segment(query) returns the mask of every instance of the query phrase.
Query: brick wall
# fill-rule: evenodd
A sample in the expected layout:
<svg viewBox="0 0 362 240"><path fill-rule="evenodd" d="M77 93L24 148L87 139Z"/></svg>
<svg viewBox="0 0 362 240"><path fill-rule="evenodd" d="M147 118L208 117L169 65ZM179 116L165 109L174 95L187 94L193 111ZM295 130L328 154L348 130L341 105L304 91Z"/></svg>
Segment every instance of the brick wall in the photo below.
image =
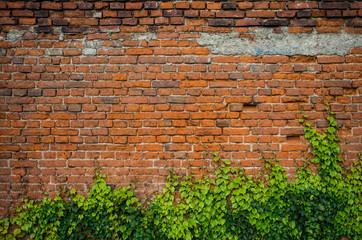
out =
<svg viewBox="0 0 362 240"><path fill-rule="evenodd" d="M54 193L65 186L85 191L91 183L94 170L101 167L111 185L123 186L134 183L141 197L163 187L170 166L185 174L210 167L212 157L203 153L214 151L244 167L249 174L256 174L260 166L260 151L274 152L292 177L295 165L301 162L308 147L303 137L303 129L297 120L306 113L314 126L326 127L324 102L328 102L339 123L342 149L347 166L357 159L361 147L361 68L362 3L357 1L177 1L134 2L110 1L1 1L0 7L0 212L3 216L19 198L28 195L32 198L39 198L44 191Z"/></svg>

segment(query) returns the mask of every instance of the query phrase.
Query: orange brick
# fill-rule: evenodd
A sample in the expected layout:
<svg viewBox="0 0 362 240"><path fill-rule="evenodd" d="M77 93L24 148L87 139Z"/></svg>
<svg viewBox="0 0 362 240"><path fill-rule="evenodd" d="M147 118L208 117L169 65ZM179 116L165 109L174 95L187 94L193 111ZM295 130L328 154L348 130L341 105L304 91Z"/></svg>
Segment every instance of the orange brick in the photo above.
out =
<svg viewBox="0 0 362 240"><path fill-rule="evenodd" d="M206 48L184 48L182 51L183 54L186 55L208 55L210 53L208 49Z"/></svg>
<svg viewBox="0 0 362 240"><path fill-rule="evenodd" d="M318 56L317 59L318 63L342 63L344 62L344 58L340 56Z"/></svg>
<svg viewBox="0 0 362 240"><path fill-rule="evenodd" d="M151 55L153 54L153 50L152 49L144 48L129 48L131 49L126 49L126 54L129 55Z"/></svg>
<svg viewBox="0 0 362 240"><path fill-rule="evenodd" d="M127 76L129 75L123 73L121 74L114 74L114 79L112 80L118 81L122 81L127 80Z"/></svg>
<svg viewBox="0 0 362 240"><path fill-rule="evenodd" d="M287 63L289 61L289 57L285 56L264 56L262 59L263 62L268 63Z"/></svg>

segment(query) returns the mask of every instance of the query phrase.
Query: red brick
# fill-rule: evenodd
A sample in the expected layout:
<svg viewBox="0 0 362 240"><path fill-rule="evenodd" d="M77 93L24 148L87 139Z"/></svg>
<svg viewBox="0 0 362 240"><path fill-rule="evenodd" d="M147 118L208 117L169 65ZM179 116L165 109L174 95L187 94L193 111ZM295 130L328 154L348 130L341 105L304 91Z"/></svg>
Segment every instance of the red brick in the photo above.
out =
<svg viewBox="0 0 362 240"><path fill-rule="evenodd" d="M190 7L190 3L188 2L176 2L175 4L175 8L178 9L189 9Z"/></svg>
<svg viewBox="0 0 362 240"><path fill-rule="evenodd" d="M206 48L184 48L182 51L183 54L186 55L208 55L210 53L208 49Z"/></svg>
<svg viewBox="0 0 362 240"><path fill-rule="evenodd" d="M281 11L277 12L277 17L284 18L291 18L295 17L296 13L296 11Z"/></svg>
<svg viewBox="0 0 362 240"><path fill-rule="evenodd" d="M319 56L317 57L318 63L342 63L344 62L344 58L340 56Z"/></svg>
<svg viewBox="0 0 362 240"><path fill-rule="evenodd" d="M246 13L246 17L251 18L274 18L275 16L275 12L273 11L247 11Z"/></svg>
<svg viewBox="0 0 362 240"><path fill-rule="evenodd" d="M62 8L62 4L60 3L42 3L41 6L42 9L57 10L61 10Z"/></svg>
<svg viewBox="0 0 362 240"><path fill-rule="evenodd" d="M268 63L285 63L289 61L289 57L283 56L264 56L262 59L263 62Z"/></svg>
<svg viewBox="0 0 362 240"><path fill-rule="evenodd" d="M253 3L251 2L242 2L238 3L238 8L243 10L250 9L253 7Z"/></svg>
<svg viewBox="0 0 362 240"><path fill-rule="evenodd" d="M219 18L243 18L245 16L244 12L238 11L219 11L221 12L216 12L216 17Z"/></svg>
<svg viewBox="0 0 362 240"><path fill-rule="evenodd" d="M86 26L94 26L98 25L98 19L84 18L85 19L80 18L76 19L73 18L72 20L71 18L69 23L70 25L79 26L83 25Z"/></svg>
<svg viewBox="0 0 362 240"><path fill-rule="evenodd" d="M143 3L141 2L136 2L130 3L132 2L127 2L125 5L125 9L130 10L142 9L143 5Z"/></svg>
<svg viewBox="0 0 362 240"><path fill-rule="evenodd" d="M222 4L220 3L207 3L207 8L210 10L220 10L222 6Z"/></svg>
<svg viewBox="0 0 362 240"><path fill-rule="evenodd" d="M196 9L205 9L206 5L204 2L192 2L191 4L191 8Z"/></svg>

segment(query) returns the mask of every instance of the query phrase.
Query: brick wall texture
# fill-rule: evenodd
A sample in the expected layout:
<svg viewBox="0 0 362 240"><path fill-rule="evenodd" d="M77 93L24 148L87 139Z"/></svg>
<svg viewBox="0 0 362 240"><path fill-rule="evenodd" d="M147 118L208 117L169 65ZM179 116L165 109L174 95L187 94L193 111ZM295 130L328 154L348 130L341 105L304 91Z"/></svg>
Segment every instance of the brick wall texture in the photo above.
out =
<svg viewBox="0 0 362 240"><path fill-rule="evenodd" d="M161 189L171 166L183 175L201 171L212 166L212 155L204 153L215 151L234 163L244 167L249 174L257 174L262 162L258 159L262 151L276 154L282 166L286 167L289 175L293 176L296 164L302 163L308 146L303 136L303 127L297 120L306 113L314 126L325 127L325 101L329 104L340 126L342 153L347 165L358 159L362 139L361 90L362 48L360 35L362 31L362 3L356 1L152 1L0 1L0 215L4 215L25 196L35 199L40 198L44 192L54 193L65 187L77 188L80 192L88 190L96 168L101 168L109 183L118 186L134 185L141 198ZM264 42L275 39L276 45L260 51ZM278 48L278 41L294 38L289 44ZM305 47L305 40L315 43L320 36L325 38L313 46ZM247 50L249 46L258 46L257 51ZM349 47L344 53L338 52L345 46Z"/></svg>

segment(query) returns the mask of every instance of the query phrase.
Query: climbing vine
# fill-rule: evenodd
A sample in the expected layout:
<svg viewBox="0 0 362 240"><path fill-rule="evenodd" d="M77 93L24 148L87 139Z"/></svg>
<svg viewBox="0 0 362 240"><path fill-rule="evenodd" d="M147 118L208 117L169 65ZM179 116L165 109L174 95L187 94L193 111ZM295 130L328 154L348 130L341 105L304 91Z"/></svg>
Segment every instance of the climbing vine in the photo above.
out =
<svg viewBox="0 0 362 240"><path fill-rule="evenodd" d="M129 187L113 190L107 184L102 174L96 173L95 182L87 197L79 196L73 189L69 198L63 198L59 195L53 199L46 198L40 203L29 201L16 211L17 216L0 220L0 239L18 239L28 235L33 239L236 239L340 239L344 237L351 239L362 239L362 170L361 161L354 162L355 166L347 170L341 167L343 160L340 156L339 138L336 134L337 125L332 112L328 118L329 126L323 133L319 133L310 123L300 120L305 126L305 138L309 140L312 150L313 157L299 168L294 181L289 181L284 168L279 165L278 160L273 158L265 159L265 174L258 178L253 178L245 174L242 168L232 167L230 161L220 159L217 153L213 153L215 164L214 177L206 176L200 179L192 176L181 177L171 170L166 186L161 194L155 196L147 207L143 208ZM318 165L317 174L310 169L311 164Z"/></svg>

